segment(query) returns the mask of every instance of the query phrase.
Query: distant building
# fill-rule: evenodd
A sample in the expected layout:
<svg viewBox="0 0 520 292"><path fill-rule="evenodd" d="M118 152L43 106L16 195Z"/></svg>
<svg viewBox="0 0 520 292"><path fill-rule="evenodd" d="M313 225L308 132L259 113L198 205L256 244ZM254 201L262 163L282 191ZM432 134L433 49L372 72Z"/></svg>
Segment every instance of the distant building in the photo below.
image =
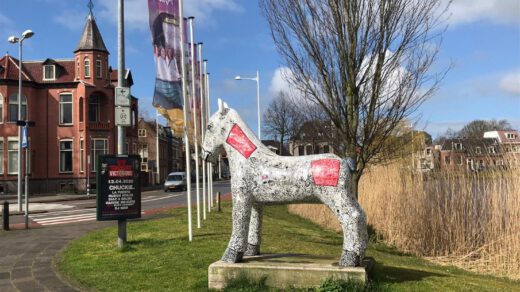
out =
<svg viewBox="0 0 520 292"><path fill-rule="evenodd" d="M96 158L101 154L116 153L117 129L114 124L114 88L117 83L117 71L110 69L108 53L94 18L91 13L87 19L82 35L71 59L56 59L50 58L38 61L24 61L22 73L22 92L21 105L18 101L18 59L7 54L0 58L0 193L16 193L18 166L18 134L17 120L29 120L35 122L35 127L29 128L29 161L30 193L42 193L70 191L81 192L85 190L88 176L94 188L96 176ZM137 153L137 149L131 146L137 144L137 124L138 100L132 96L131 105L131 118L132 126L126 128L127 149L129 153ZM126 70L125 80L126 86L132 86L133 82L131 72ZM22 106L22 116L18 117L18 106Z"/></svg>
<svg viewBox="0 0 520 292"><path fill-rule="evenodd" d="M144 185L154 184L158 184L162 183L170 172L185 170L184 164L184 159L183 144L181 139L174 137L169 127L165 127L161 125L158 126L155 121L147 121L140 117L138 124L138 153L142 159L141 168ZM159 156L157 156L157 148L159 151ZM159 140L159 148L156 147ZM157 166L157 158L159 162Z"/></svg>
<svg viewBox="0 0 520 292"><path fill-rule="evenodd" d="M288 155L289 153L285 145L281 144L280 141L272 140L262 140L262 143L266 146L273 152L279 155Z"/></svg>
<svg viewBox="0 0 520 292"><path fill-rule="evenodd" d="M288 146L290 155L297 156L326 153L337 153L339 146L337 131L331 122L317 121L308 121L303 124L299 130L299 134L291 138Z"/></svg>

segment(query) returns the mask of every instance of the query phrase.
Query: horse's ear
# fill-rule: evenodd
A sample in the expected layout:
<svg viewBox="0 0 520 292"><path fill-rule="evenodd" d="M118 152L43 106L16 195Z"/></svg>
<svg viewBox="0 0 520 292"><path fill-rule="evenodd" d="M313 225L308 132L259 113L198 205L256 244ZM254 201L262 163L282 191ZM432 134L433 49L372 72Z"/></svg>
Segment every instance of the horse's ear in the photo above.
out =
<svg viewBox="0 0 520 292"><path fill-rule="evenodd" d="M225 102L223 103L224 109L229 109L229 107L227 103Z"/></svg>
<svg viewBox="0 0 520 292"><path fill-rule="evenodd" d="M219 97L218 100L218 113L222 113L223 106L222 103L222 101Z"/></svg>

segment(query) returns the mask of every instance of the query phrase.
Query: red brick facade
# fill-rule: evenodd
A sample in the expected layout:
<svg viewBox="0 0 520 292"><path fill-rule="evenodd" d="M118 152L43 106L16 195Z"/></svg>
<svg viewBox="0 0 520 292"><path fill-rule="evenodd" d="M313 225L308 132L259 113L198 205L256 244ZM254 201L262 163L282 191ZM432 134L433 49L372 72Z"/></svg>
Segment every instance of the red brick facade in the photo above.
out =
<svg viewBox="0 0 520 292"><path fill-rule="evenodd" d="M94 156L103 153L116 153L117 129L114 124L114 88L118 81L113 78L118 72L112 72L109 65L109 53L105 48L93 17L89 16L80 44L73 54L74 59L48 59L41 61L24 61L22 73L22 96L27 99L27 120L34 121L36 126L29 129L30 153L30 193L49 193L67 191L83 192L86 186L87 175L90 174L90 181L95 184ZM14 163L17 144L12 142L18 140L15 110L17 104L18 82L18 59L6 54L0 60L0 94L1 106L0 133L0 192L9 193L16 193L17 172ZM137 123L138 103L136 98L132 98L132 116L133 126L127 128L126 133L129 153L137 153L137 149L133 149L132 145L137 144ZM127 71L126 78L127 87L132 85L131 74ZM99 38L94 40L94 46L88 46L89 36ZM91 163L89 172L88 163L89 156Z"/></svg>

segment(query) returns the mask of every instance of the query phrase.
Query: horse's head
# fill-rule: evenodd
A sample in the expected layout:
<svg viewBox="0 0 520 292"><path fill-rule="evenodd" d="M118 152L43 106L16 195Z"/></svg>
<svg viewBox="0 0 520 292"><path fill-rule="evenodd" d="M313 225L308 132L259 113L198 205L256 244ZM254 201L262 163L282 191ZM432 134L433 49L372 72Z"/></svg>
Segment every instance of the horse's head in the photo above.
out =
<svg viewBox="0 0 520 292"><path fill-rule="evenodd" d="M218 111L210 117L209 121L208 121L204 139L203 142L201 154L201 158L209 162L216 162L219 153L222 149L228 134L234 124L233 120L230 116L232 115L232 110L226 105L228 104L222 102L222 100L218 99Z"/></svg>

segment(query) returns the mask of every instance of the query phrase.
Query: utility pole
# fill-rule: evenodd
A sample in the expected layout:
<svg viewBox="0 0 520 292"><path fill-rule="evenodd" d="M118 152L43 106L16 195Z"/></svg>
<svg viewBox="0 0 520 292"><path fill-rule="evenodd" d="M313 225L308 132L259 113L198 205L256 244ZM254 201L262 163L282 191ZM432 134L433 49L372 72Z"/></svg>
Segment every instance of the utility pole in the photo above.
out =
<svg viewBox="0 0 520 292"><path fill-rule="evenodd" d="M125 65L124 31L124 0L119 0L118 3L118 87L124 87ZM127 235L126 228L127 224L126 219L118 219L118 247L123 248L127 241ZM125 128L119 124L117 127L117 154L121 155L125 154Z"/></svg>

